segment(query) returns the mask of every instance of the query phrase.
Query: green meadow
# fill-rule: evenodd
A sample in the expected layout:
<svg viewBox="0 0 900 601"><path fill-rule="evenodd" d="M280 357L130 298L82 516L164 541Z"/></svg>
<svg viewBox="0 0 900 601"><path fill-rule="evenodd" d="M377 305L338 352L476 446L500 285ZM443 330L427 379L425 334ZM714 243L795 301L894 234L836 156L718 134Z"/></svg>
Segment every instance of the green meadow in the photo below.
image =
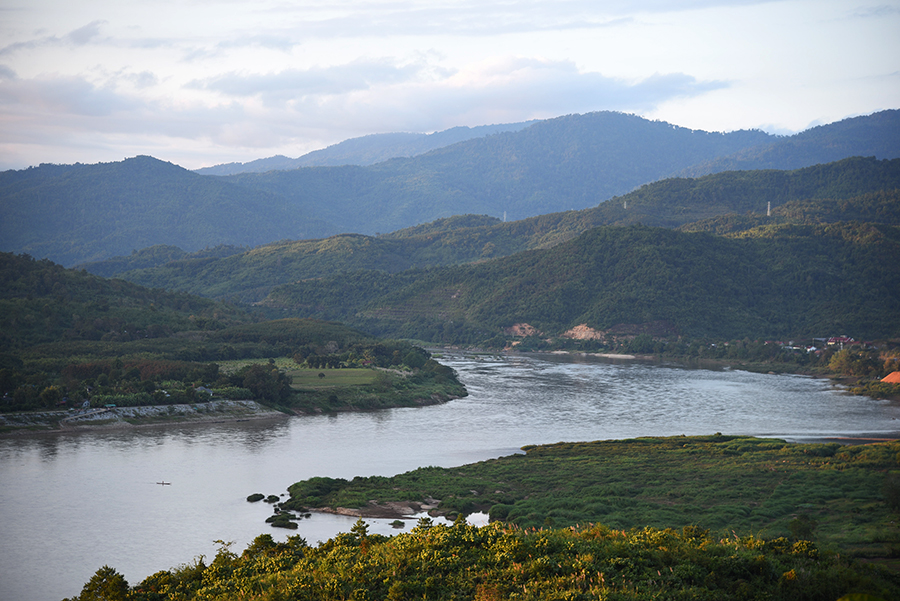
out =
<svg viewBox="0 0 900 601"><path fill-rule="evenodd" d="M376 383L379 372L373 369L361 368L325 369L296 369L287 371L286 375L291 379L291 385L294 390L331 388L345 386L363 386Z"/></svg>

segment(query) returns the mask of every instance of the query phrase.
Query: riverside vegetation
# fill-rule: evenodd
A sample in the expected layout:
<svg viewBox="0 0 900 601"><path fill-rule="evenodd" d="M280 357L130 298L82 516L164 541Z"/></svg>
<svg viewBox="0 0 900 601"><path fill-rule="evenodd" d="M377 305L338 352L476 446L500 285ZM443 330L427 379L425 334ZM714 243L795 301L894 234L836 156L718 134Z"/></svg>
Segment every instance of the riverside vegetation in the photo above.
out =
<svg viewBox="0 0 900 601"><path fill-rule="evenodd" d="M259 320L238 307L183 294L151 290L119 280L105 280L82 271L68 270L45 260L2 253L0 257L0 308L3 351L0 355L0 405L3 411L62 409L80 407L86 399L93 407L196 403L214 398L252 399L286 411L329 411L378 408L437 402L466 394L452 370L434 361L428 352L407 342L377 339L339 324L306 319ZM355 379L333 377L344 368L354 368ZM315 370L318 382L313 386L301 376L305 371Z"/></svg>
<svg viewBox="0 0 900 601"><path fill-rule="evenodd" d="M900 442L849 446L834 444L790 444L781 440L716 435L572 443L523 447L524 453L454 468L425 467L392 477L359 477L349 480L320 477L298 482L289 487L290 498L281 505L286 510L304 511L323 507L370 508L372 503L440 501L433 513L453 517L479 511L488 513L490 518L526 528L598 523L613 528L700 526L724 537L732 531L769 538L812 539L825 548L860 557L900 557L900 528L894 522L900 509Z"/></svg>
<svg viewBox="0 0 900 601"><path fill-rule="evenodd" d="M258 599L262 600L413 599L708 599L713 600L800 599L833 601L847 594L866 595L852 598L889 599L900 596L900 574L870 559L893 563L900 547L896 521L900 506L899 443L849 447L834 445L788 445L782 441L716 435L709 437L680 437L525 447L526 453L451 469L424 468L391 478L313 479L291 485L291 504L314 507L371 505L370 499L412 501L439 496L441 512L460 515L478 509L490 511L494 523L478 528L457 519L452 526L436 525L423 517L411 531L390 537L369 534L365 522L313 548L297 535L280 544L263 534L238 556L225 542L211 563L200 557L194 563L155 573L131 587L115 569L104 565L73 600L94 598L142 600Z"/></svg>

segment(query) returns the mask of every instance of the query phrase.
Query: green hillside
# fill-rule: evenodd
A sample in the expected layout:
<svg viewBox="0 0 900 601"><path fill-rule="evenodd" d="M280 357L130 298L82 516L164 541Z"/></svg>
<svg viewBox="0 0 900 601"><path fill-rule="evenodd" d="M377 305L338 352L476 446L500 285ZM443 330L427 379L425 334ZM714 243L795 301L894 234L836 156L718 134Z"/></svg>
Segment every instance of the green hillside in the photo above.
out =
<svg viewBox="0 0 900 601"><path fill-rule="evenodd" d="M116 163L64 166L44 165L22 171L0 172L0 250L26 253L67 265L127 254L133 250L160 244L171 245L192 251L222 244L253 246L279 239L317 237L337 232L336 228L264 192L243 189L218 179L200 176L175 165L147 157L137 157Z"/></svg>
<svg viewBox="0 0 900 601"><path fill-rule="evenodd" d="M525 250L550 247L573 238L596 226L638 224L695 229L714 227L703 220L713 219L731 226L713 230L722 233L768 223L824 223L847 220L900 225L896 190L900 188L900 160L853 159L788 172L774 171L722 173L695 179L664 180L584 211L569 211L504 223L492 217L470 215L447 218L377 237L343 235L321 240L282 242L263 246L225 257L191 255L172 261L169 249L156 247L127 256L84 266L96 274L113 275L147 286L181 290L205 296L251 302L261 300L273 286L347 271L376 270L393 273L409 269L469 263L507 256ZM160 266L128 271L116 271L156 257ZM773 208L772 218L764 215L769 202Z"/></svg>
<svg viewBox="0 0 900 601"><path fill-rule="evenodd" d="M94 407L194 403L212 399L251 399L300 411L368 409L438 402L466 394L451 370L431 359L429 353L406 342L381 340L339 324L307 319L262 321L231 305L191 295L144 288L121 280L110 280L24 255L0 254L0 412L75 408L87 401ZM348 367L357 378L335 377L333 373ZM302 384L312 372L314 385Z"/></svg>
<svg viewBox="0 0 900 601"><path fill-rule="evenodd" d="M249 250L245 247L229 245L221 245L192 252L188 252L176 246L168 245L155 245L138 250L134 249L130 255L112 257L108 259L75 265L74 269L84 269L96 275L103 277L114 277L125 272L156 267L177 261L203 260L213 258L223 258L242 253ZM172 288L180 288L172 285Z"/></svg>
<svg viewBox="0 0 900 601"><path fill-rule="evenodd" d="M490 339L516 323L525 322L548 335L558 335L580 323L601 331L622 324L666 323L668 328L689 337L707 336L722 339L828 335L841 332L858 337L887 337L900 335L900 229L892 226L861 224L836 224L813 226L772 226L754 229L734 239L644 226L594 228L573 240L546 250L535 250L476 265L407 271L397 274L358 272L284 285L274 289L265 303L274 313L336 319L379 334L445 342L476 343Z"/></svg>
<svg viewBox="0 0 900 601"><path fill-rule="evenodd" d="M811 224L832 223L842 221L851 221L892 225L900 225L900 191L896 189L869 193L847 199L826 199L789 201L782 205L774 207L769 216L762 213L730 214L686 224L678 227L682 231L707 231L719 234L734 233L764 225Z"/></svg>
<svg viewBox="0 0 900 601"><path fill-rule="evenodd" d="M721 171L767 169L794 169L838 160L850 156L870 156L882 159L900 157L900 138L897 134L900 127L900 110L885 110L868 116L851 118L830 124L814 127L794 135L777 139L769 143L739 151L733 155L718 158L692 167L684 171L682 175L697 176Z"/></svg>
<svg viewBox="0 0 900 601"><path fill-rule="evenodd" d="M222 328L250 320L244 312L232 306L179 292L152 290L121 280L108 280L81 271L69 270L47 260L38 261L28 256L0 252L0 346L7 350L61 340L109 340L120 341L166 337L180 331Z"/></svg>

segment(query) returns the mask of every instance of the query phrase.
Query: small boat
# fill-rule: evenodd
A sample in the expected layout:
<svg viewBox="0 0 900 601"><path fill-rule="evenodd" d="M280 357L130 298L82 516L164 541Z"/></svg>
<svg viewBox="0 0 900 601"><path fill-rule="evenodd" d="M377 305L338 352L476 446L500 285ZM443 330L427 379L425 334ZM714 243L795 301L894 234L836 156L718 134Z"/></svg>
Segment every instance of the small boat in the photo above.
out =
<svg viewBox="0 0 900 601"><path fill-rule="evenodd" d="M161 482L157 482L157 484L162 485L171 485L171 482L167 482L163 481Z"/></svg>

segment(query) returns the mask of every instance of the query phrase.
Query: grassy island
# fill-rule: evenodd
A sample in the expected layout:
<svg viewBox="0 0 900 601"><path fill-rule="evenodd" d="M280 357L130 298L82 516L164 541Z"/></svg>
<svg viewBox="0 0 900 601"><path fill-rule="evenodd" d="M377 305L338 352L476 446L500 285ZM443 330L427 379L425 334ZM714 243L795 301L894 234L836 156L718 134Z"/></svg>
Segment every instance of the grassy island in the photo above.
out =
<svg viewBox="0 0 900 601"><path fill-rule="evenodd" d="M524 528L571 526L596 522L617 530L649 526L659 528L697 526L721 536L753 536L810 540L834 552L893 561L900 553L900 460L900 442L853 446L833 444L790 444L781 440L717 435L704 437L649 438L523 447L525 453L454 468L426 467L392 477L359 477L349 480L319 477L292 484L284 509L355 508L363 515L388 515L405 504L436 505L432 512L453 517L477 511L488 512L492 520Z"/></svg>

